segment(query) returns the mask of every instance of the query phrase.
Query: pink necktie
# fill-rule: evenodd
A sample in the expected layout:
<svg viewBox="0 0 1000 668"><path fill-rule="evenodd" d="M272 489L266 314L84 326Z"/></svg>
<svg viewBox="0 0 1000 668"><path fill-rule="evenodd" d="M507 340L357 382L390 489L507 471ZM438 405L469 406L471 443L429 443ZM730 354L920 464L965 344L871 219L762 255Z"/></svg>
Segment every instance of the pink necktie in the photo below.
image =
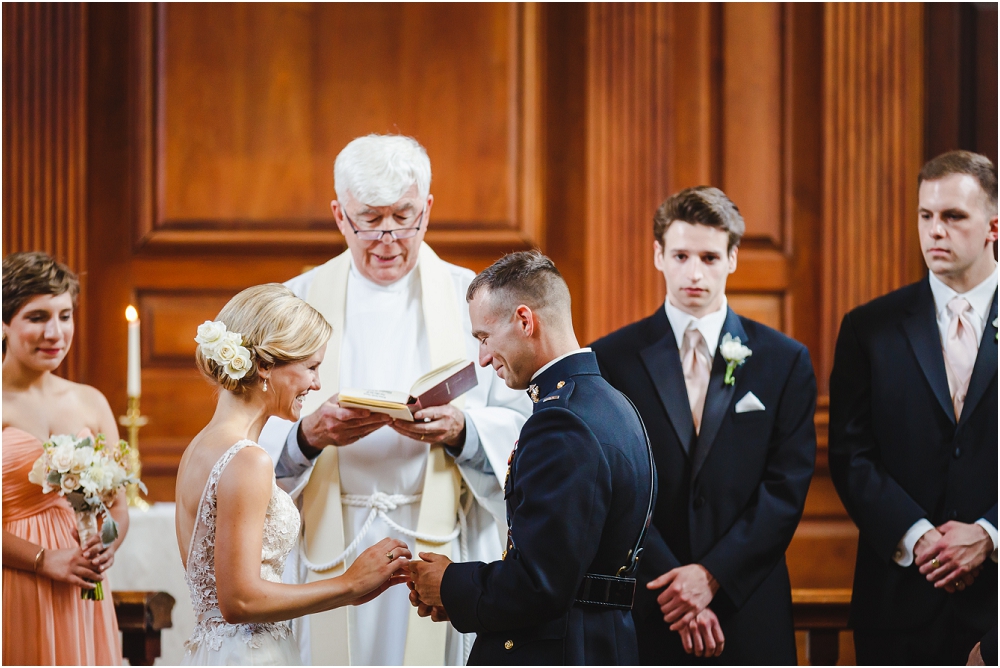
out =
<svg viewBox="0 0 1000 668"><path fill-rule="evenodd" d="M707 353L702 349L707 347L700 331L696 329L685 330L684 351L682 363L686 387L696 433L700 433L700 428L710 375L710 368Z"/></svg>
<svg viewBox="0 0 1000 668"><path fill-rule="evenodd" d="M955 411L956 420L960 419L978 350L977 338L968 315L971 306L963 297L954 297L947 306L951 316L943 348L946 365L947 377Z"/></svg>

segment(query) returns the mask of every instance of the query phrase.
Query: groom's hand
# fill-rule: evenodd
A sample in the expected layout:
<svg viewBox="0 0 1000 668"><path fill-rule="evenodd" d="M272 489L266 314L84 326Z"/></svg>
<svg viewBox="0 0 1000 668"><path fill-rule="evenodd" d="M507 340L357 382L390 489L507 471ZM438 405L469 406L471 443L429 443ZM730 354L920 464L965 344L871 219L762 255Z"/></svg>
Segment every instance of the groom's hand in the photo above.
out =
<svg viewBox="0 0 1000 668"><path fill-rule="evenodd" d="M410 561L409 566L412 588L419 598L419 602L426 606L439 607L443 605L441 599L440 590L444 572L448 566L452 563L450 559L441 554L423 552L418 555L422 561Z"/></svg>
<svg viewBox="0 0 1000 668"><path fill-rule="evenodd" d="M403 420L393 420L390 426L400 434L417 440L421 440L431 443L442 443L447 446L454 447L465 444L465 417L464 412L449 404L441 406L430 407L421 410L414 414L414 421L410 422Z"/></svg>
<svg viewBox="0 0 1000 668"><path fill-rule="evenodd" d="M648 589L666 588L659 594L657 600L666 623L670 624L670 630L677 631L691 622L711 602L719 588L719 584L707 569L699 564L689 564L671 570L647 584Z"/></svg>
<svg viewBox="0 0 1000 668"><path fill-rule="evenodd" d="M319 454L322 448L331 445L342 446L351 444L393 421L389 416L364 409L344 408L338 403L339 395L335 395L313 412L304 418L300 424L298 437L300 448L306 456L312 458Z"/></svg>
<svg viewBox="0 0 1000 668"><path fill-rule="evenodd" d="M417 613L419 617L431 617L432 621L437 622L451 621L443 606L431 606L423 603L413 588L412 580L409 584L411 590L409 595L409 599L412 605L417 608Z"/></svg>

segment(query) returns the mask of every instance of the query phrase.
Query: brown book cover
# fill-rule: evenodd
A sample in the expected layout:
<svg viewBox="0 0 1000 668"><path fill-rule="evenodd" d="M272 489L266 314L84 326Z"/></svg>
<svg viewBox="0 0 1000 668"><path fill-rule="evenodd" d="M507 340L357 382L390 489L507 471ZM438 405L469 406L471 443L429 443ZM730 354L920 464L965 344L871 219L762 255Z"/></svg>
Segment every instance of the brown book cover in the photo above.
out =
<svg viewBox="0 0 1000 668"><path fill-rule="evenodd" d="M389 415L393 418L412 421L413 414L424 408L447 404L471 389L478 384L474 363L461 359L457 359L424 375L414 383L409 393L380 390L345 389L340 391L339 402L341 406L364 409Z"/></svg>

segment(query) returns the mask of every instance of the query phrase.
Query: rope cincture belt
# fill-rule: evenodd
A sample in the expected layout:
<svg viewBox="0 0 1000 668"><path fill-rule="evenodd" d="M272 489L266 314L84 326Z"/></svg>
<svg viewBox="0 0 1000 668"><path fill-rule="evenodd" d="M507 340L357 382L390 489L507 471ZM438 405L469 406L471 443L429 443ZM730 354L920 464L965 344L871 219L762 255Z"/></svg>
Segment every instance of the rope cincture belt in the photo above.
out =
<svg viewBox="0 0 1000 668"><path fill-rule="evenodd" d="M445 545L461 535L460 551L463 556L466 552L464 526L466 522L466 508L459 507L458 523L450 534L439 536L421 533L401 526L390 518L387 513L403 505L410 505L420 501L422 495L387 494L382 492L376 492L370 496L349 494L341 495L341 501L343 505L370 509L367 519L355 538L338 557L326 563L316 564L307 559L305 546L300 544L302 561L308 569L314 572L326 572L344 563L347 556L355 551L364 539L376 518L381 518L384 523L392 529L409 538L436 545Z"/></svg>

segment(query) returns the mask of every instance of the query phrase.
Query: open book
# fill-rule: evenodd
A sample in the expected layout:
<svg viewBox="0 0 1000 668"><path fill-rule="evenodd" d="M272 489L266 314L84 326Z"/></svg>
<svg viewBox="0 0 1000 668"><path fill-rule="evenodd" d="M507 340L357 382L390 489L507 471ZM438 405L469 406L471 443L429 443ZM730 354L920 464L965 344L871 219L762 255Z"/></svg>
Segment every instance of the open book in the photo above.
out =
<svg viewBox="0 0 1000 668"><path fill-rule="evenodd" d="M413 414L424 408L445 405L474 387L478 384L474 363L461 359L457 359L424 375L413 384L409 393L396 391L378 390L346 389L340 391L339 398L340 406L367 409L371 411L386 414L396 419L413 421Z"/></svg>

